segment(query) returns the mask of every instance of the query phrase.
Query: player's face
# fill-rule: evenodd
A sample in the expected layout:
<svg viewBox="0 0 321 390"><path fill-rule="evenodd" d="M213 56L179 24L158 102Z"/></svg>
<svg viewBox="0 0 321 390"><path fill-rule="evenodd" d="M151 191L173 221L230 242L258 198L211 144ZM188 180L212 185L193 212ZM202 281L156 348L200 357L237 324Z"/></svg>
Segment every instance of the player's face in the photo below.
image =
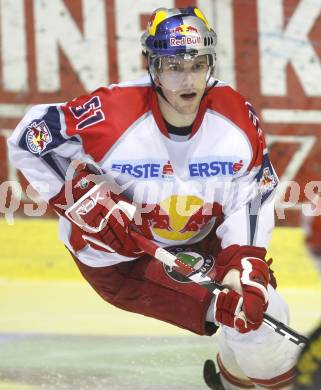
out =
<svg viewBox="0 0 321 390"><path fill-rule="evenodd" d="M161 68L158 74L158 78L163 92L170 105L179 113L184 114L192 114L197 112L198 108L206 87L207 80L209 69L208 61L206 56L198 56L188 60L178 56L173 56L171 57L165 57L162 59Z"/></svg>

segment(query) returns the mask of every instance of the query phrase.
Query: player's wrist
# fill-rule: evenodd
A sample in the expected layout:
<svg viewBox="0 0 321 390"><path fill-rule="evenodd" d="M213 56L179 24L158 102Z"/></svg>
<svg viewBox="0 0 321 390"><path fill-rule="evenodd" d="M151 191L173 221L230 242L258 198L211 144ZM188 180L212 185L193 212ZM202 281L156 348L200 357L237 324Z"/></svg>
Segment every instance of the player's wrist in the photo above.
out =
<svg viewBox="0 0 321 390"><path fill-rule="evenodd" d="M79 171L75 175L72 179L66 180L62 186L59 192L49 200L49 204L53 207L56 212L61 215L65 215L65 212L76 202L88 193L93 187L99 183L98 175L92 172L84 167Z"/></svg>
<svg viewBox="0 0 321 390"><path fill-rule="evenodd" d="M258 261L266 264L265 260L266 249L261 247L249 246L232 245L222 250L218 255L216 259L213 272L215 280L221 283L229 271L233 269L240 271L241 276L245 270L248 269L248 261L242 259L254 259L255 265Z"/></svg>

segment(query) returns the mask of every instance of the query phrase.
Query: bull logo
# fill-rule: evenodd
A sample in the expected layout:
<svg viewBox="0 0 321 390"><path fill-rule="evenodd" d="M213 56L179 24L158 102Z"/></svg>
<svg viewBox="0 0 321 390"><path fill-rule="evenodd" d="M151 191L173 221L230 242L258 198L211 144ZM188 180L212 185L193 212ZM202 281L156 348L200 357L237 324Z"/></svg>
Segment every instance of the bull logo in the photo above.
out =
<svg viewBox="0 0 321 390"><path fill-rule="evenodd" d="M259 189L262 195L268 192L273 190L276 184L276 180L275 180L274 176L269 167L265 167L263 171L262 176L259 182Z"/></svg>
<svg viewBox="0 0 321 390"><path fill-rule="evenodd" d="M32 124L28 126L28 130L26 134L26 140L27 146L31 153L39 154L45 150L48 144L52 141L52 137L50 132L45 122L41 121L40 123L33 122Z"/></svg>
<svg viewBox="0 0 321 390"><path fill-rule="evenodd" d="M212 219L221 213L220 207L216 204L206 203L201 199L195 196L184 195L173 195L161 201L159 205L155 205L150 212L147 213L146 218L149 222L150 228L153 234L166 240L175 241L184 241L193 237L199 233L202 227L209 223Z"/></svg>
<svg viewBox="0 0 321 390"><path fill-rule="evenodd" d="M171 33L175 35L181 35L194 34L198 34L198 30L197 28L186 24L182 24L182 25L176 27L172 29L171 28Z"/></svg>

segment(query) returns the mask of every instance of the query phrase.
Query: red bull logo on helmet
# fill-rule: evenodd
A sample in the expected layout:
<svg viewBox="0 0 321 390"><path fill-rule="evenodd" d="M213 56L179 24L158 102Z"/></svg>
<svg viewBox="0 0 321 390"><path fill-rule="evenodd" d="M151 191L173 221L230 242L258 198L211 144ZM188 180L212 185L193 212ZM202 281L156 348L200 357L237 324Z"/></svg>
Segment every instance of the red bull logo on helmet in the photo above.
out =
<svg viewBox="0 0 321 390"><path fill-rule="evenodd" d="M172 32L170 33L174 35L176 34L183 35L184 30L183 30L182 26L177 26L179 27L176 27L170 30Z"/></svg>
<svg viewBox="0 0 321 390"><path fill-rule="evenodd" d="M34 122L28 126L26 136L26 142L27 146L31 153L39 154L45 150L48 144L52 141L52 137L50 132L44 120L38 123Z"/></svg>
<svg viewBox="0 0 321 390"><path fill-rule="evenodd" d="M171 34L170 43L171 46L184 46L194 44L200 44L201 42L201 38L199 34L198 30L196 27L185 24L176 27L170 30Z"/></svg>
<svg viewBox="0 0 321 390"><path fill-rule="evenodd" d="M198 30L196 27L184 24L181 25L176 27L170 30L171 34L185 35L193 33L198 34Z"/></svg>
<svg viewBox="0 0 321 390"><path fill-rule="evenodd" d="M198 33L198 29L195 27L191 26L187 26L187 32L192 33Z"/></svg>
<svg viewBox="0 0 321 390"><path fill-rule="evenodd" d="M201 44L201 38L199 37L194 37L186 36L188 37L183 36L181 39L171 38L170 39L170 46L176 47L177 46L183 46L190 45Z"/></svg>

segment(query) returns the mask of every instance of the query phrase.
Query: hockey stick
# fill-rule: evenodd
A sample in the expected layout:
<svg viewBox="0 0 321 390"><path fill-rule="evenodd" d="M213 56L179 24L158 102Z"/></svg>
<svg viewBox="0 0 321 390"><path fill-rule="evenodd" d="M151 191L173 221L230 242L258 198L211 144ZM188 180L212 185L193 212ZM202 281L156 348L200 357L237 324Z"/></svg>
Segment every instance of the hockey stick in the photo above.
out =
<svg viewBox="0 0 321 390"><path fill-rule="evenodd" d="M175 271L185 276L190 280L197 284L201 285L214 295L218 295L224 288L202 272L202 268L198 271L169 252L165 249L160 247L154 242L136 232L131 229L131 234L143 251L170 267L175 267ZM130 220L133 219L136 209L135 205L122 201L118 201L100 223L99 227L93 227L87 224L81 217L87 214L97 203L101 199L100 188L106 181L111 182L107 175L107 181L105 175L104 179L100 177L99 183L92 187L89 192L76 201L73 205L66 210L65 215L74 223L86 231L98 233L108 222L109 217L115 208L125 213ZM263 322L273 330L297 345L304 345L308 342L306 338L284 324L278 321L266 313L264 315ZM121 188L116 184L116 193L121 193Z"/></svg>
<svg viewBox="0 0 321 390"><path fill-rule="evenodd" d="M216 283L208 276L203 274L201 270L197 271L193 268L163 248L159 247L156 243L148 239L134 231L131 231L131 234L143 251L170 267L175 267L175 271L183 275L195 283L201 285L214 295L217 295L225 288ZM264 313L263 323L285 338L297 345L302 347L308 342L307 338L289 327L266 313Z"/></svg>

